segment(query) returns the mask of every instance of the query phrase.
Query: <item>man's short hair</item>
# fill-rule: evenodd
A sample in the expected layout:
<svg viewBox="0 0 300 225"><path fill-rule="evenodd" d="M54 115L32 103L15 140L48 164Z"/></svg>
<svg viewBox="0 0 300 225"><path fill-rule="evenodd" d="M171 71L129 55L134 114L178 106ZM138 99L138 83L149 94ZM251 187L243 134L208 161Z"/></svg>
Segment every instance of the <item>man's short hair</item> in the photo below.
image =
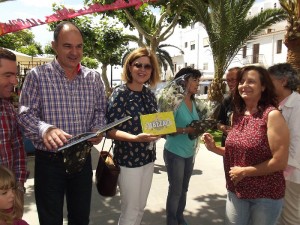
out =
<svg viewBox="0 0 300 225"><path fill-rule="evenodd" d="M242 68L240 67L233 67L227 70L229 71L227 72L238 71Z"/></svg>
<svg viewBox="0 0 300 225"><path fill-rule="evenodd" d="M74 26L80 33L83 39L83 35L81 31L77 25L69 21L63 21L59 23L56 27L54 31L53 37L55 42L59 41L58 40L58 37L60 32L66 24L67 25Z"/></svg>
<svg viewBox="0 0 300 225"><path fill-rule="evenodd" d="M12 52L4 48L0 47L0 59L7 59L7 60L16 61L16 55ZM0 61L0 67L1 65L1 60Z"/></svg>

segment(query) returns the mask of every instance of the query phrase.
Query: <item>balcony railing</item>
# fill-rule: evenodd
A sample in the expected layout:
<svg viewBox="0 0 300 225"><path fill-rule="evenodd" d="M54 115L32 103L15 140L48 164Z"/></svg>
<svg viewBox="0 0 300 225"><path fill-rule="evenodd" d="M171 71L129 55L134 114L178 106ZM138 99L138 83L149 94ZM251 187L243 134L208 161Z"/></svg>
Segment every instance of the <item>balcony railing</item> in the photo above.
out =
<svg viewBox="0 0 300 225"><path fill-rule="evenodd" d="M267 63L265 57L265 55L263 54L259 54L254 56L252 55L247 55L246 58L242 58L242 61L243 65L257 64L262 66L267 67Z"/></svg>

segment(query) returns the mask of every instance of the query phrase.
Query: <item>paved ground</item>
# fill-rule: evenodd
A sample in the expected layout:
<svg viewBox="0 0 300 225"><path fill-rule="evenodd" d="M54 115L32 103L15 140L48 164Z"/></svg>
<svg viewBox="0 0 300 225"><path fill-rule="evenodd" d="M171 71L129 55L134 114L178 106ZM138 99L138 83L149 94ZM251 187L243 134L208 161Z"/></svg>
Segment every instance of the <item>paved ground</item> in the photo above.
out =
<svg viewBox="0 0 300 225"><path fill-rule="evenodd" d="M207 151L202 144L197 156L194 171L190 183L187 199L187 204L185 213L185 217L189 225L219 225L223 224L223 220L226 195L225 182L224 178L222 157ZM142 225L165 225L165 207L168 185L167 176L162 155L163 151L164 139L160 139L157 144L157 159L155 163L155 171L152 185L143 219ZM120 199L119 194L112 198L105 198L99 195L94 184L93 188L92 203L90 219L90 224L97 225L112 225L117 224L120 211ZM27 192L25 198L25 210L24 219L31 225L39 225L38 220L35 203L33 185L33 179L34 157L29 157L28 163L29 169L31 173L30 177L26 183ZM94 148L92 152L93 162L93 169L95 170L97 164L98 150L101 148L101 144ZM105 145L109 146L109 140Z"/></svg>

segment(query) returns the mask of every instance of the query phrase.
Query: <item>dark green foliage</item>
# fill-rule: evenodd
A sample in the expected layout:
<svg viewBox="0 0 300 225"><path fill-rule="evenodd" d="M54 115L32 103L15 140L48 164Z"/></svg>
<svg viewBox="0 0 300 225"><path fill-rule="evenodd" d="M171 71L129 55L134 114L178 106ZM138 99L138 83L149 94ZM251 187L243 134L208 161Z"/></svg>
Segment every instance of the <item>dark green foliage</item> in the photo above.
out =
<svg viewBox="0 0 300 225"><path fill-rule="evenodd" d="M38 54L42 54L43 52L41 44L37 43L34 39L34 34L29 30L27 29L16 32L6 34L2 36L0 36L0 46L3 47L13 50L19 51L25 54L30 54L28 55L34 56Z"/></svg>

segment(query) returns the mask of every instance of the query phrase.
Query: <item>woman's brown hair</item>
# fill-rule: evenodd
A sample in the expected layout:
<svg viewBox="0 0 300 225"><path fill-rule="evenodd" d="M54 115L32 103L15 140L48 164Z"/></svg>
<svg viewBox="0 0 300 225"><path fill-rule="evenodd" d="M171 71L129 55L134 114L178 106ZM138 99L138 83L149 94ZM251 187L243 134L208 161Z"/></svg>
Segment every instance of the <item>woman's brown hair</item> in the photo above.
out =
<svg viewBox="0 0 300 225"><path fill-rule="evenodd" d="M12 188L14 193L15 198L14 201L14 205L12 209L8 211L9 210L0 209L0 219L4 221L9 225L13 224L13 221L17 219L21 219L23 214L23 204L20 198L20 195L16 193L16 181L15 176L12 171L7 168L3 166L0 166L0 190L7 190Z"/></svg>
<svg viewBox="0 0 300 225"><path fill-rule="evenodd" d="M262 86L266 87L265 88L261 95L261 97L258 103L257 107L259 111L263 111L266 107L271 105L278 108L278 104L275 92L275 88L268 72L265 68L260 66L250 65L251 66L246 66L242 68L238 71L237 78L237 82L233 97L234 109L235 112L240 114L244 113L244 111L246 107L244 100L242 98L239 93L238 86L242 79L244 74L245 73L251 70L255 71L259 74L259 78Z"/></svg>
<svg viewBox="0 0 300 225"><path fill-rule="evenodd" d="M129 68L134 61L139 58L144 56L149 57L152 68L152 70L150 78L146 83L150 85L151 87L155 87L156 85L160 80L160 70L156 55L156 54L151 51L147 48L146 47L142 47L136 49L130 53L127 57L123 67L122 79L126 82L131 83L132 81L132 76L130 72Z"/></svg>

